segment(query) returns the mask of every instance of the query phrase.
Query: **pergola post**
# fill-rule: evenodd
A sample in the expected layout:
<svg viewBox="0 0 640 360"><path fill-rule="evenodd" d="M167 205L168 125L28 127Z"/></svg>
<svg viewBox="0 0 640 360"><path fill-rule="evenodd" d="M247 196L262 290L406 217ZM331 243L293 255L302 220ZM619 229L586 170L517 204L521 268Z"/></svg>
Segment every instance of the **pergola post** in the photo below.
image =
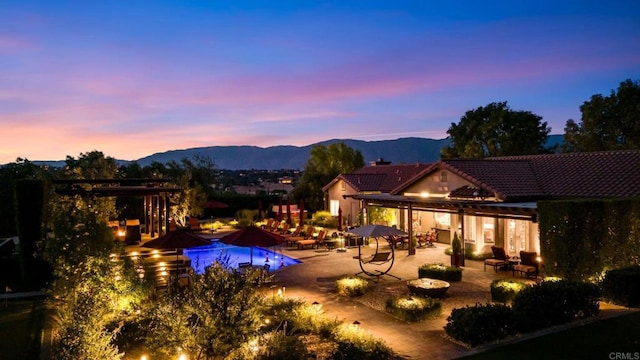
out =
<svg viewBox="0 0 640 360"><path fill-rule="evenodd" d="M460 209L458 213L459 215L460 226L461 232L462 257L461 262L461 266L465 267L465 237L464 216L464 210Z"/></svg>
<svg viewBox="0 0 640 360"><path fill-rule="evenodd" d="M415 255L416 251L415 246L413 239L413 209L411 204L409 204L408 207L408 228L409 244L408 255Z"/></svg>

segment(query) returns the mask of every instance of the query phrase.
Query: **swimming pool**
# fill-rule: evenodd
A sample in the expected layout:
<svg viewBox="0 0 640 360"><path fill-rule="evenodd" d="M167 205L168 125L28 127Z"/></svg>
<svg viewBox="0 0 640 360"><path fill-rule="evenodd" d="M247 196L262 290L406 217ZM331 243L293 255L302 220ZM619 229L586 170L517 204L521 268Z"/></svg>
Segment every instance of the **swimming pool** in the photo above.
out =
<svg viewBox="0 0 640 360"><path fill-rule="evenodd" d="M239 263L251 261L251 248L247 247L240 247L224 244L214 239L212 245L191 248L183 250L183 254L191 260L191 265L197 273L202 274L205 268L210 265L215 261L228 256L229 264L232 267L237 268ZM282 254L277 247L267 249L258 247L253 247L253 266L262 266L269 263L271 271L284 267L300 263L301 261Z"/></svg>

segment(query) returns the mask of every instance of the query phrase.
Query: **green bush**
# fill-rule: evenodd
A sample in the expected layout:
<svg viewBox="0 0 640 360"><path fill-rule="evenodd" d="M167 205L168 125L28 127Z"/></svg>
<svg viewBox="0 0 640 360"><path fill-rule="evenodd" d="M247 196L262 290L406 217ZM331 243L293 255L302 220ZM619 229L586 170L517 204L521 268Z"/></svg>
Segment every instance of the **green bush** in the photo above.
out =
<svg viewBox="0 0 640 360"><path fill-rule="evenodd" d="M571 321L578 318L593 316L599 312L599 299L600 293L598 287L591 283L561 280L559 281L545 281L537 285L524 289L517 294L513 300L512 305L516 318L518 330L522 332L527 332Z"/></svg>
<svg viewBox="0 0 640 360"><path fill-rule="evenodd" d="M368 289L368 281L361 277L344 277L336 281L336 286L338 294L345 296L352 297L357 296L364 295Z"/></svg>
<svg viewBox="0 0 640 360"><path fill-rule="evenodd" d="M418 272L418 278L429 278L442 280L446 281L451 282L461 281L462 275L462 269L441 264L424 264L419 267Z"/></svg>
<svg viewBox="0 0 640 360"><path fill-rule="evenodd" d="M431 298L426 298L414 296L401 295L387 299L385 307L386 312L396 317L408 322L416 322L428 318L437 318L441 313L441 303Z"/></svg>
<svg viewBox="0 0 640 360"><path fill-rule="evenodd" d="M444 254L450 256L452 253L453 255L453 249L451 247L447 247L444 251Z"/></svg>
<svg viewBox="0 0 640 360"><path fill-rule="evenodd" d="M337 219L334 219L329 211L316 211L312 216L312 224L315 226L331 228L337 228Z"/></svg>
<svg viewBox="0 0 640 360"><path fill-rule="evenodd" d="M493 253L492 252L488 252L476 253L473 246L470 246L473 244L466 244L465 247L465 259L480 261L485 261L483 260L491 258L493 257Z"/></svg>
<svg viewBox="0 0 640 360"><path fill-rule="evenodd" d="M516 333L515 319L513 311L508 306L501 304L475 304L477 305L453 309L444 328L446 333L453 338L464 342L472 346L476 346L483 343L504 338L508 336Z"/></svg>
<svg viewBox="0 0 640 360"><path fill-rule="evenodd" d="M640 266L636 265L629 267L610 270L606 272L602 285L603 291L603 298L610 302L627 307L636 307L640 306Z"/></svg>
<svg viewBox="0 0 640 360"><path fill-rule="evenodd" d="M517 280L505 279L497 279L492 282L490 286L491 297L492 301L506 304L511 303L513 299L520 291L529 286L530 285L522 281Z"/></svg>
<svg viewBox="0 0 640 360"><path fill-rule="evenodd" d="M348 360L352 359L371 360L385 360L394 358L394 353L383 341L375 338L357 326L350 324L344 324L336 328L331 337L338 343L336 352L332 358Z"/></svg>

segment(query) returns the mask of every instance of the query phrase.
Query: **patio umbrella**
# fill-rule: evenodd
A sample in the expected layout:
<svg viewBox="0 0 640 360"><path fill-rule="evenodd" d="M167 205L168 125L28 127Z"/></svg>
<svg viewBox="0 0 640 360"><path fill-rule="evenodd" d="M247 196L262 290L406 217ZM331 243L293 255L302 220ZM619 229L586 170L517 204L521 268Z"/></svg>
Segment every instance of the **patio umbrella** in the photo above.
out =
<svg viewBox="0 0 640 360"><path fill-rule="evenodd" d="M304 202L301 198L299 208L299 225L302 226L304 225Z"/></svg>
<svg viewBox="0 0 640 360"><path fill-rule="evenodd" d="M371 238L372 237L381 237L397 235L407 235L407 233L394 227L392 227L381 225L366 225L360 227L349 230L349 232L353 234Z"/></svg>
<svg viewBox="0 0 640 360"><path fill-rule="evenodd" d="M286 209L287 215L287 222L289 225L290 226L292 225L291 216L291 206L290 201L291 200L287 199Z"/></svg>
<svg viewBox="0 0 640 360"><path fill-rule="evenodd" d="M342 211L340 207L339 206L338 213L338 219L337 230L341 232L343 231L342 222L343 218L342 215Z"/></svg>
<svg viewBox="0 0 640 360"><path fill-rule="evenodd" d="M142 247L169 250L176 250L176 270L178 265L178 249L183 249L207 245L211 245L210 241L187 231L181 231L178 230L169 232L164 235L149 241L143 244Z"/></svg>
<svg viewBox="0 0 640 360"><path fill-rule="evenodd" d="M258 199L258 217L260 220L264 219L264 217L262 205L262 200L260 199Z"/></svg>
<svg viewBox="0 0 640 360"><path fill-rule="evenodd" d="M283 236L275 233L263 230L255 226L249 226L220 238L220 242L230 245L245 247L250 247L251 265L253 262L253 246L265 247L269 247L282 244L285 240Z"/></svg>
<svg viewBox="0 0 640 360"><path fill-rule="evenodd" d="M282 219L282 198L280 198L279 201L277 217L276 218L279 223Z"/></svg>
<svg viewBox="0 0 640 360"><path fill-rule="evenodd" d="M228 205L218 201L214 200L208 200L204 205L203 207L209 209L219 209L226 208L230 207Z"/></svg>

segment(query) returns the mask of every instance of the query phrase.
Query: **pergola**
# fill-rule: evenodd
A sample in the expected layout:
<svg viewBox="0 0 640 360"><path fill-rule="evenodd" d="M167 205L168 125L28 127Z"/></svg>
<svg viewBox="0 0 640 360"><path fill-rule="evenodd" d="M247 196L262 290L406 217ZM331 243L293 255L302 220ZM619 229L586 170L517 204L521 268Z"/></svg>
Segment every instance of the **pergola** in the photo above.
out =
<svg viewBox="0 0 640 360"><path fill-rule="evenodd" d="M182 188L165 186L172 179L164 178L159 179L145 178L131 178L127 179L53 179L54 191L58 194L71 196L78 195L84 197L144 197L144 219L141 220L144 225L144 232L152 237L164 235L163 229L169 229L170 207L171 206L170 199L172 195L183 190Z"/></svg>
<svg viewBox="0 0 640 360"><path fill-rule="evenodd" d="M385 194L356 194L344 196L362 201L362 207L370 206L394 208L398 209L405 210L410 218L413 211L419 211L442 212L460 215L462 217L466 215L483 216L506 219L529 220L537 223L537 204L533 202L507 203L501 202L455 199L411 197L406 196ZM415 249L411 240L409 243L409 255L415 255ZM406 230L411 238L413 235L413 230L410 225ZM464 239L464 221L461 221L461 235ZM464 250L464 241L461 242Z"/></svg>

